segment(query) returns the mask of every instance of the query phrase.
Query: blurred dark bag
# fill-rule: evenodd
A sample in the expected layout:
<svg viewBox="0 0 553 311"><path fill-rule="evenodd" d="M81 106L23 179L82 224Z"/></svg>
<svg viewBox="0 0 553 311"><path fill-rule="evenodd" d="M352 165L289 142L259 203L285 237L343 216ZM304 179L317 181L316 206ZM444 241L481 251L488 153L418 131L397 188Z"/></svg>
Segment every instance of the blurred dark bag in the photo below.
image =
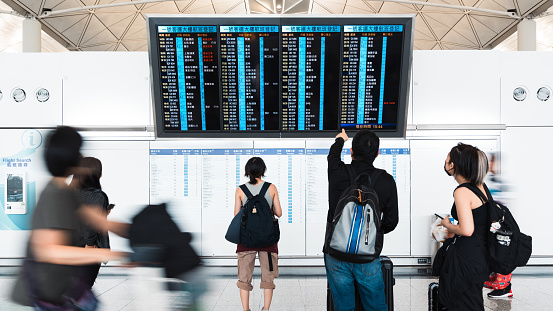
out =
<svg viewBox="0 0 553 311"><path fill-rule="evenodd" d="M227 232L225 236L225 239L230 242L235 244L239 244L240 242L240 232L241 224L243 221L244 210L240 208L240 211L235 215L230 224L227 230Z"/></svg>
<svg viewBox="0 0 553 311"><path fill-rule="evenodd" d="M165 203L160 205L148 205L139 213L133 218L131 226L129 230L129 239L131 248L135 251L134 261L144 262L147 261L149 265L155 262L165 269L166 278L174 278L201 265L201 259L190 244L192 237L190 233L180 231L180 230L167 211Z"/></svg>

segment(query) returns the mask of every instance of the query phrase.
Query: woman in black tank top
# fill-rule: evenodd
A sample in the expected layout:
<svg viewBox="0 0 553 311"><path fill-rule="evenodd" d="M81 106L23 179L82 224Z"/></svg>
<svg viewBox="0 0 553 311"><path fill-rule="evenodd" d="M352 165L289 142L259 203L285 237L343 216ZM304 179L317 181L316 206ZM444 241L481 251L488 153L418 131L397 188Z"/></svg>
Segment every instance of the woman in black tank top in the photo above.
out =
<svg viewBox="0 0 553 311"><path fill-rule="evenodd" d="M459 185L454 191L454 203L450 213L458 223L453 225L447 217L442 221L442 225L448 230L451 243L447 250L440 274L439 301L450 310L484 310L482 291L483 282L488 279L489 273L486 257L486 233L488 229L487 220L487 200L482 199L475 193L484 192L483 181L488 169L488 162L485 153L473 146L460 143L452 148L445 161L444 170L449 176L453 176Z"/></svg>

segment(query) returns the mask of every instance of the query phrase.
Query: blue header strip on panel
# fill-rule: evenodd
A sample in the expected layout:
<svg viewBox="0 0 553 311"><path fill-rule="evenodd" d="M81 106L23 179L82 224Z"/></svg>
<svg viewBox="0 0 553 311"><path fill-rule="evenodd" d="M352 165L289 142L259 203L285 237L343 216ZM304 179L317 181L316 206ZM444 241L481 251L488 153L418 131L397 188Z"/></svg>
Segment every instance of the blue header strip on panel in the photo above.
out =
<svg viewBox="0 0 553 311"><path fill-rule="evenodd" d="M345 25L344 28L344 32L403 32L403 25Z"/></svg>
<svg viewBox="0 0 553 311"><path fill-rule="evenodd" d="M201 155L201 149L150 149L150 155Z"/></svg>
<svg viewBox="0 0 553 311"><path fill-rule="evenodd" d="M150 149L150 155L171 155L175 156L188 155L268 155L328 155L330 149L324 148L320 149L288 148L258 148L254 149ZM379 150L381 155L410 155L410 148L381 148ZM349 155L351 150L345 149L341 151L343 155Z"/></svg>
<svg viewBox="0 0 553 311"><path fill-rule="evenodd" d="M216 26L158 26L158 32L161 33L213 33L217 32Z"/></svg>
<svg viewBox="0 0 553 311"><path fill-rule="evenodd" d="M339 25L321 25L317 26L313 25L314 26L282 26L282 32L340 32L341 30Z"/></svg>
<svg viewBox="0 0 553 311"><path fill-rule="evenodd" d="M253 155L253 150L251 149L202 149L202 155Z"/></svg>
<svg viewBox="0 0 553 311"><path fill-rule="evenodd" d="M383 149L380 149L380 154L383 155L409 155L410 153L410 149L408 148L387 148Z"/></svg>
<svg viewBox="0 0 553 311"><path fill-rule="evenodd" d="M263 33L268 32L279 32L279 26L220 26L220 30L221 32L230 33L234 33L239 32L237 33L248 32L259 33L259 32Z"/></svg>
<svg viewBox="0 0 553 311"><path fill-rule="evenodd" d="M254 149L254 155L304 155L305 153L305 149L301 148L265 148L263 149Z"/></svg>
<svg viewBox="0 0 553 311"><path fill-rule="evenodd" d="M329 149L306 149L306 154L309 155L328 155L329 151Z"/></svg>

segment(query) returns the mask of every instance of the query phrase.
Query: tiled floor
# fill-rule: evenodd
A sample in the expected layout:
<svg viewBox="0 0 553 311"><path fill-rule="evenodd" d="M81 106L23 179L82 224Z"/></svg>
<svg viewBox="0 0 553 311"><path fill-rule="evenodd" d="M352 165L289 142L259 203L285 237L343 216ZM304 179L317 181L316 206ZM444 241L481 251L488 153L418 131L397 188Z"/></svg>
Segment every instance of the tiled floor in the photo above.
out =
<svg viewBox="0 0 553 311"><path fill-rule="evenodd" d="M310 311L324 311L326 307L326 279L322 268L293 268L281 267L281 277L275 280L276 286L271 310ZM486 310L517 310L524 311L553 310L553 270L549 268L523 268L516 272L513 278L513 289L514 297L509 299L492 300L484 298ZM102 302L101 311L121 310L128 311L138 309L135 284L124 269L118 268L103 268L94 289ZM202 299L202 310L225 311L242 310L238 290L235 284L234 268L206 268L206 279L209 289ZM394 305L396 311L409 310L428 310L427 299L428 284L436 279L432 277L423 275L412 275L409 270L397 268L395 273L396 283L394 287ZM8 299L15 272L14 268L5 268L0 268L0 310L29 310L10 303ZM254 289L250 297L250 309L255 310L261 310L263 298L262 292L259 288L259 274L254 276ZM153 306L150 310L161 309ZM151 299L160 298L156 296Z"/></svg>

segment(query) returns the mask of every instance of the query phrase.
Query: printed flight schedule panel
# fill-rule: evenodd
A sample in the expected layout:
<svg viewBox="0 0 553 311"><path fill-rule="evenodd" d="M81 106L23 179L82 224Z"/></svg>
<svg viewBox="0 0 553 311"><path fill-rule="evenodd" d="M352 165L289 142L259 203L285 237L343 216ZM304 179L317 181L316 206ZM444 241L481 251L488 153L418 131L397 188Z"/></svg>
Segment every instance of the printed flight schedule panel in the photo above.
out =
<svg viewBox="0 0 553 311"><path fill-rule="evenodd" d="M279 26L274 25L270 26L257 25L255 26L220 26L221 73L223 130L230 131L244 131L248 130L263 131L279 131L279 72L280 68L279 59Z"/></svg>
<svg viewBox="0 0 553 311"><path fill-rule="evenodd" d="M340 58L341 30L341 25L282 25L282 131L336 130L338 125L339 85Z"/></svg>
<svg viewBox="0 0 553 311"><path fill-rule="evenodd" d="M398 125L398 108L400 97L399 83L401 75L403 35L404 25L344 25L342 81L341 118L340 122L342 128L390 130L395 130Z"/></svg>
<svg viewBox="0 0 553 311"><path fill-rule="evenodd" d="M220 130L219 67L218 63L217 26L158 26L158 36L159 62L161 78L162 115L164 130L169 131L195 131Z"/></svg>

